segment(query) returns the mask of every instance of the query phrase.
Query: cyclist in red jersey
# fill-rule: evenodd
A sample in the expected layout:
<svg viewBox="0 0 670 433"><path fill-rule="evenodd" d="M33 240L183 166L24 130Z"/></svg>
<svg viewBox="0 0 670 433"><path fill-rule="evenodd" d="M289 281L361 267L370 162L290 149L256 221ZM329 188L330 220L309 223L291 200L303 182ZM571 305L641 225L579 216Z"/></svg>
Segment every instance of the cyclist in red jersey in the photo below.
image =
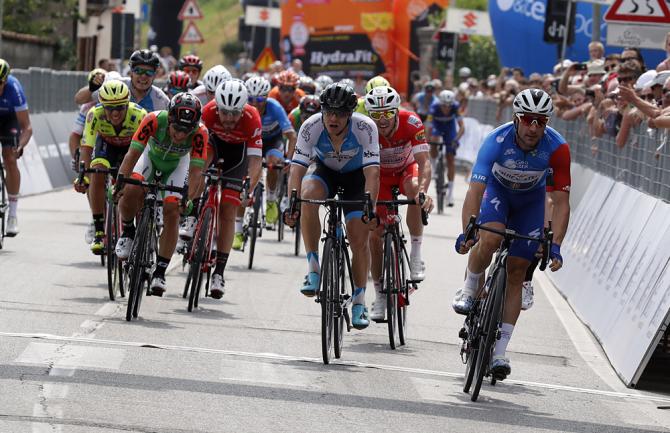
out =
<svg viewBox="0 0 670 433"><path fill-rule="evenodd" d="M236 223L240 226L238 231L242 232L242 220L235 217L242 202L240 196L244 176L250 178L250 190L252 192L260 177L262 165L262 130L261 119L257 109L248 104L248 92L243 82L238 80L227 80L216 89L215 98L204 107L203 120L210 133L209 163L223 158L223 176L236 179L225 183L221 200L218 221L219 230L216 241L217 245L216 267L211 280L210 296L219 300L225 292L225 282L223 275L232 245Z"/></svg>
<svg viewBox="0 0 670 433"><path fill-rule="evenodd" d="M398 186L402 194L418 202L420 193L427 193L431 177L431 169L429 155L429 146L426 141L424 126L419 117L411 111L399 110L401 99L397 91L387 86L380 86L371 89L365 96L365 106L370 116L377 126L379 132L381 173L378 200L392 200L391 187ZM371 264L371 272L376 293L376 297L370 317L374 320L383 320L386 309L386 297L381 294L381 284L383 248L381 236L384 226L380 226L370 236ZM424 266L420 251L422 241L423 227L421 219L421 208L415 205L408 207L406 218L411 240L410 265L410 280L420 281L424 279ZM427 212L432 211L432 198L427 195L422 207ZM386 216L386 206L378 206L377 213L382 219Z"/></svg>
<svg viewBox="0 0 670 433"><path fill-rule="evenodd" d="M298 88L299 81L300 77L295 72L289 71L283 71L278 74L276 79L277 85L272 89L268 95L268 98L272 98L278 101L282 106L288 115L295 107L299 105L301 99L306 95L304 91Z"/></svg>

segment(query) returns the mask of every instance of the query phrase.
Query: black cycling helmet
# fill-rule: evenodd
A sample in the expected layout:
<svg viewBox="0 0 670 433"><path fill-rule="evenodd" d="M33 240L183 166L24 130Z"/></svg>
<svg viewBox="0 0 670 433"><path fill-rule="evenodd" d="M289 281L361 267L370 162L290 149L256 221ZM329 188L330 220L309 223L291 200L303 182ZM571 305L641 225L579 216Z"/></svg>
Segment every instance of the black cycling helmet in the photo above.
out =
<svg viewBox="0 0 670 433"><path fill-rule="evenodd" d="M351 112L355 109L358 103L358 100L352 87L346 84L339 82L328 85L320 95L320 99L322 110L331 110Z"/></svg>
<svg viewBox="0 0 670 433"><path fill-rule="evenodd" d="M132 53L129 59L129 65L131 69L138 65L146 65L154 67L156 69L160 66L160 61L158 55L152 51L147 49L136 50L136 51Z"/></svg>
<svg viewBox="0 0 670 433"><path fill-rule="evenodd" d="M200 99L188 92L182 92L174 96L171 100L168 107L168 122L172 124L176 124L184 128L194 129L199 125L199 121L201 117L201 104Z"/></svg>
<svg viewBox="0 0 670 433"><path fill-rule="evenodd" d="M306 95L301 99L300 104L300 112L308 115L312 115L320 112L321 108L321 103L318 97L314 95Z"/></svg>

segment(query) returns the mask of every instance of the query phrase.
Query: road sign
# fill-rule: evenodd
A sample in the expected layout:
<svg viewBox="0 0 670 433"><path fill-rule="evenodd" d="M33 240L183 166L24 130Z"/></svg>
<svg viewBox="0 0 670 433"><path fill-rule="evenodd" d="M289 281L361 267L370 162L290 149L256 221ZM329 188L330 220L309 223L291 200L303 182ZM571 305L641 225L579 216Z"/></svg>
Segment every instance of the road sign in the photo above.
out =
<svg viewBox="0 0 670 433"><path fill-rule="evenodd" d="M440 31L471 35L492 36L492 30L488 13L475 10L448 8L446 26Z"/></svg>
<svg viewBox="0 0 670 433"><path fill-rule="evenodd" d="M657 49L665 45L665 39L668 28L663 26L637 25L615 23L608 24L607 29L607 45L615 46L641 48L648 48Z"/></svg>
<svg viewBox="0 0 670 433"><path fill-rule="evenodd" d="M201 19L204 17L200 8L196 0L186 0L183 5L178 15L178 19L182 21L187 20L194 20Z"/></svg>
<svg viewBox="0 0 670 433"><path fill-rule="evenodd" d="M196 25L193 21L189 21L187 25L180 38L179 43L182 44L201 44L205 42L203 37Z"/></svg>
<svg viewBox="0 0 670 433"><path fill-rule="evenodd" d="M643 24L670 24L670 11L665 0L648 0L642 5L638 4L638 0L615 0L615 1L604 16L605 21L610 22L633 22Z"/></svg>
<svg viewBox="0 0 670 433"><path fill-rule="evenodd" d="M253 26L280 28L281 26L281 10L278 8L273 8L254 6L250 5L246 7L245 14L245 21L246 25Z"/></svg>
<svg viewBox="0 0 670 433"><path fill-rule="evenodd" d="M257 59L254 65L254 70L264 71L268 70L271 64L277 60L274 53L270 47L265 47Z"/></svg>

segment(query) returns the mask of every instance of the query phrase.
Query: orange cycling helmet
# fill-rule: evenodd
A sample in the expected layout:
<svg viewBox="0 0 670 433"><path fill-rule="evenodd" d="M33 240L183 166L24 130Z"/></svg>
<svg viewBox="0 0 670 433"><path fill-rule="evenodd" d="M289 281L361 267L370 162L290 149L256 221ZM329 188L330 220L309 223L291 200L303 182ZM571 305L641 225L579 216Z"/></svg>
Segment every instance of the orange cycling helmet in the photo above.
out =
<svg viewBox="0 0 670 433"><path fill-rule="evenodd" d="M286 86L290 87L297 88L299 81L300 77L295 72L289 71L283 71L277 75L277 85L282 86Z"/></svg>

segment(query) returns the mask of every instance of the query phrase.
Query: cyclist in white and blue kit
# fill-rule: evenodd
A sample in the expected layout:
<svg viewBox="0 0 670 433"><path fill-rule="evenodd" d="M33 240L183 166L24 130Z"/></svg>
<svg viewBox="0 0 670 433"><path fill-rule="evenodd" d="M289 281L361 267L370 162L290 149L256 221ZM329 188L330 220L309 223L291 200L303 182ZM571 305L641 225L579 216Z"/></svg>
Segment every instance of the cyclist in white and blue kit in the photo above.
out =
<svg viewBox="0 0 670 433"><path fill-rule="evenodd" d="M437 146L444 146L447 171L448 186L447 187L447 203L449 207L454 205L453 194L455 175L455 156L460 140L464 133L464 123L459 111L461 107L456 100L454 92L450 90L442 90L437 97L438 101L432 104L429 110L426 122L427 135L440 138L437 140L431 140L432 143L441 143L436 145L431 145L430 153L432 166L432 171L437 177L436 164L436 159L438 155L438 150Z"/></svg>
<svg viewBox="0 0 670 433"><path fill-rule="evenodd" d="M3 164L6 171L6 183L9 205L6 231L6 235L10 237L16 236L19 232L17 218L17 208L21 177L17 161L23 155L23 150L28 144L32 135L32 128L29 115L27 100L20 82L10 74L10 66L4 59L0 59L0 138Z"/></svg>
<svg viewBox="0 0 670 433"><path fill-rule="evenodd" d="M379 186L380 154L378 131L374 122L366 116L353 112L357 105L357 98L352 87L340 82L328 86L320 96L322 111L308 118L300 129L290 171L289 190L297 189L300 198L318 200L335 197L338 187L343 187L343 200L362 200L366 191L370 193L374 210ZM365 304L365 291L370 261L368 234L375 224L362 222L362 206L346 206L344 210L348 240L352 253L352 272L355 287L352 302L352 325L358 329L365 329L369 324L368 313ZM303 204L300 219L303 238L308 261L308 273L300 293L306 296L314 296L318 289L320 270L318 249L321 227L318 206ZM287 224L293 226L298 215L286 215ZM312 164L310 158L313 154L316 161Z"/></svg>

